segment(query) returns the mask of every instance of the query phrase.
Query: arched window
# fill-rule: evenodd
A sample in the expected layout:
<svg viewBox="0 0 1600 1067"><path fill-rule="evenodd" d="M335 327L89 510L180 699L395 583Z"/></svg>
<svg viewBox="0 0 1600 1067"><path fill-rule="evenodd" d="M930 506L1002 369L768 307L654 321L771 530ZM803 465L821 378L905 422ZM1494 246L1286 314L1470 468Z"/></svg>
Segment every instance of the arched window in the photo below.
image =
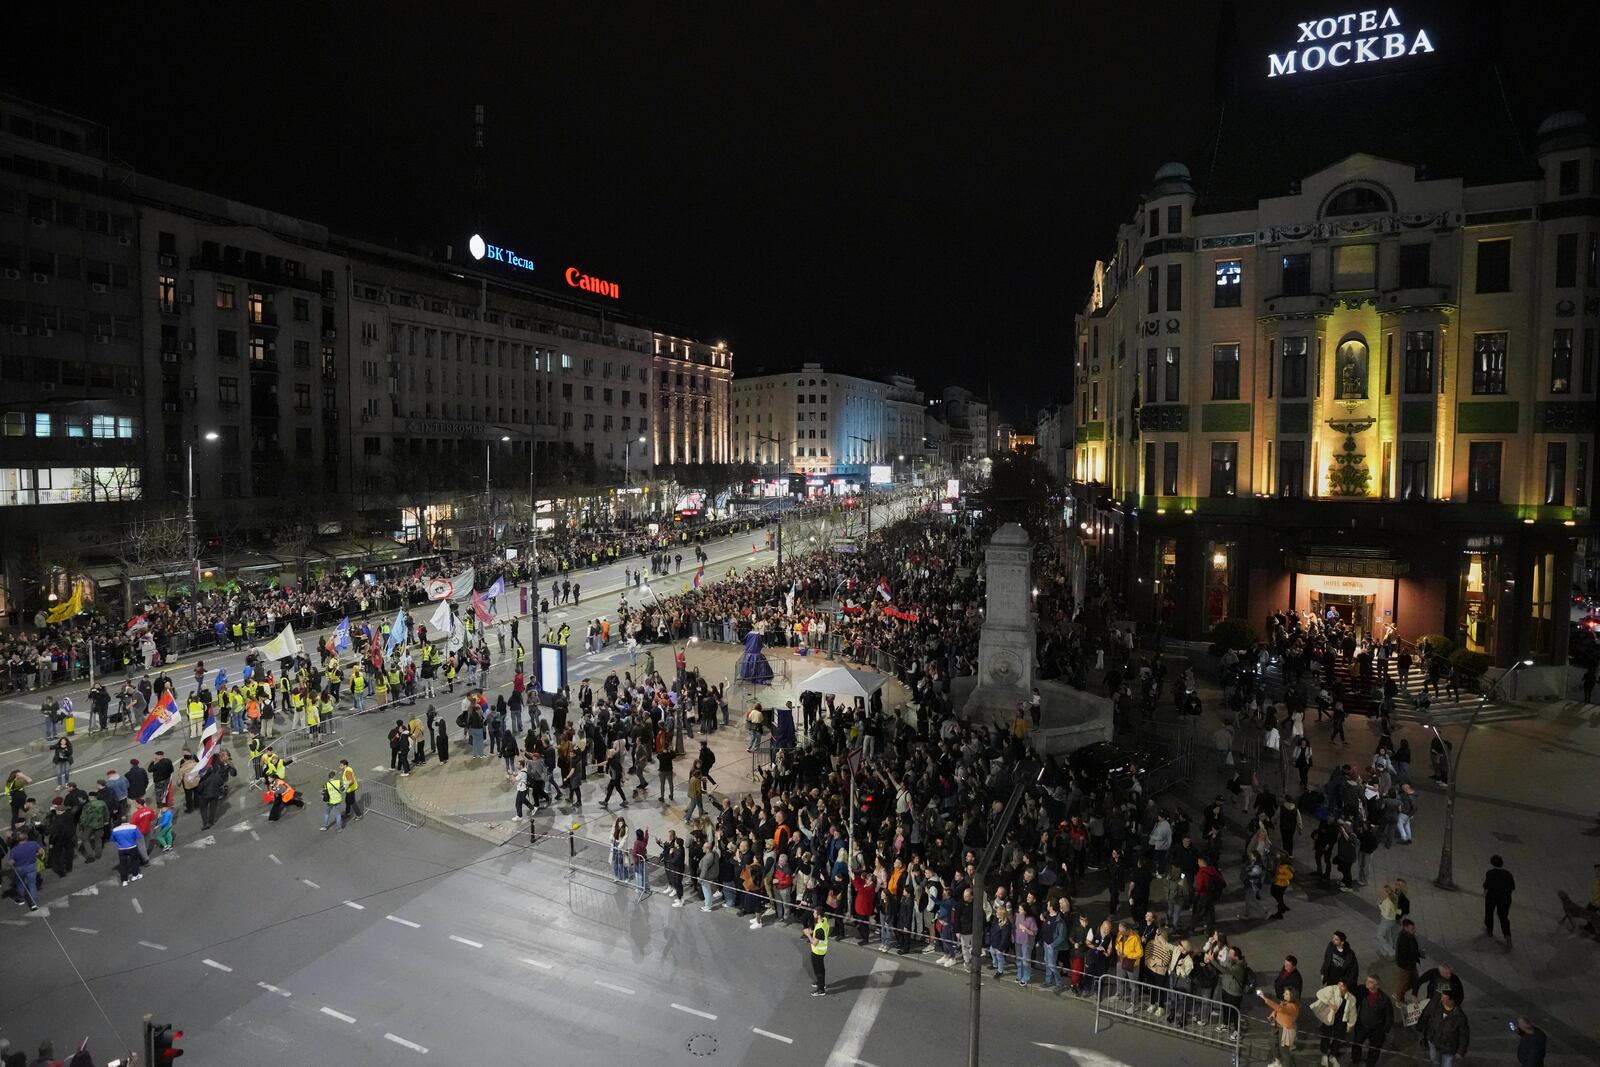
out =
<svg viewBox="0 0 1600 1067"><path fill-rule="evenodd" d="M1387 197L1377 190L1369 186L1356 185L1342 190L1334 195L1327 205L1323 213L1324 217L1361 215L1387 212L1391 210Z"/></svg>
<svg viewBox="0 0 1600 1067"><path fill-rule="evenodd" d="M1361 334L1348 334L1339 344L1336 351L1335 386L1335 399L1365 399L1368 395L1369 349Z"/></svg>

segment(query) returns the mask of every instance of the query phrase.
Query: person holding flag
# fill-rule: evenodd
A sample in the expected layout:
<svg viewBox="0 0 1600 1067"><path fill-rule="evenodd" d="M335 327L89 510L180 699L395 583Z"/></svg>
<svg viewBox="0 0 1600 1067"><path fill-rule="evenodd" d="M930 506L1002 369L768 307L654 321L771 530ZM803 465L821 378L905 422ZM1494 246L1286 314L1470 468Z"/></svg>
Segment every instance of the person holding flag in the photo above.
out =
<svg viewBox="0 0 1600 1067"><path fill-rule="evenodd" d="M698 568L693 579L693 588L699 589L704 578L705 572L705 567L702 563Z"/></svg>
<svg viewBox="0 0 1600 1067"><path fill-rule="evenodd" d="M351 646L350 623L349 617L345 616L334 631L333 648L336 653L348 651Z"/></svg>
<svg viewBox="0 0 1600 1067"><path fill-rule="evenodd" d="M139 744L145 744L176 726L179 716L179 711L171 690L164 689L156 703L138 730L136 739Z"/></svg>
<svg viewBox="0 0 1600 1067"><path fill-rule="evenodd" d="M385 649L385 655L391 655L399 647L406 643L408 632L408 628L404 608L401 606L389 628L388 640Z"/></svg>

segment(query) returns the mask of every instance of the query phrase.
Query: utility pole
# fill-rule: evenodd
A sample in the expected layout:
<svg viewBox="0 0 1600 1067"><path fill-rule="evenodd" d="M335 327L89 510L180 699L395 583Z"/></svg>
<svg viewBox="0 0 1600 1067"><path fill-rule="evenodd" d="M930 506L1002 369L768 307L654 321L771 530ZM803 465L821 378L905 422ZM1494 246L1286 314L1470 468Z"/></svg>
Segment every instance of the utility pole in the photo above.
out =
<svg viewBox="0 0 1600 1067"><path fill-rule="evenodd" d="M1481 714L1500 685L1522 668L1533 665L1533 658L1524 658L1513 665L1497 679L1483 695L1468 721L1453 761L1450 765L1450 778L1447 792L1439 869L1434 883L1438 888L1453 891L1458 888L1453 878L1453 833L1456 797L1461 764L1465 749ZM1430 725L1436 736L1440 736L1437 728Z"/></svg>
<svg viewBox="0 0 1600 1067"><path fill-rule="evenodd" d="M991 830L989 839L976 865L973 886L974 895L972 920L973 940L972 965L969 970L969 1018L968 1067L979 1067L982 954L981 949L984 927L985 874L1005 836L1023 796L1043 776L1043 765L1034 763L1028 756L1016 767L1017 781L997 823Z"/></svg>

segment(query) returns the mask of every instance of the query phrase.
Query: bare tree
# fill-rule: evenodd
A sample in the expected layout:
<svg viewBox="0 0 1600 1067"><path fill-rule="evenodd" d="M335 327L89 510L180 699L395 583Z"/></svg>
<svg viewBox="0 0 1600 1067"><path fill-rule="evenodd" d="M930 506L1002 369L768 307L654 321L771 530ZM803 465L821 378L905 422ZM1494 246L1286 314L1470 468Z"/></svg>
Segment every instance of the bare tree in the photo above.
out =
<svg viewBox="0 0 1600 1067"><path fill-rule="evenodd" d="M127 522L119 553L124 573L124 599L130 615L132 604L132 578L136 572L155 573L163 597L171 594L173 573L187 573L187 569L178 566L187 557L188 545L185 519L178 512L147 511Z"/></svg>
<svg viewBox="0 0 1600 1067"><path fill-rule="evenodd" d="M318 527L316 522L299 513L291 513L272 529L270 542L274 553L294 560L295 572L304 580L308 569L308 554L317 537Z"/></svg>

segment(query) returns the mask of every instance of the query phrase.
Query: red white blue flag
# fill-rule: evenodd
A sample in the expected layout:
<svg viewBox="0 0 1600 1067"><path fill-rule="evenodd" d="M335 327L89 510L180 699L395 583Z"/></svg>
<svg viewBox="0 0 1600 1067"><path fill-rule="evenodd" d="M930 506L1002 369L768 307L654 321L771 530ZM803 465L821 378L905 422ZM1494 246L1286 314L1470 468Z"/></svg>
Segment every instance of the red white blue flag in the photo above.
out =
<svg viewBox="0 0 1600 1067"><path fill-rule="evenodd" d="M147 716L136 735L138 743L145 744L174 727L177 723L179 712L171 690L164 690L155 706Z"/></svg>

